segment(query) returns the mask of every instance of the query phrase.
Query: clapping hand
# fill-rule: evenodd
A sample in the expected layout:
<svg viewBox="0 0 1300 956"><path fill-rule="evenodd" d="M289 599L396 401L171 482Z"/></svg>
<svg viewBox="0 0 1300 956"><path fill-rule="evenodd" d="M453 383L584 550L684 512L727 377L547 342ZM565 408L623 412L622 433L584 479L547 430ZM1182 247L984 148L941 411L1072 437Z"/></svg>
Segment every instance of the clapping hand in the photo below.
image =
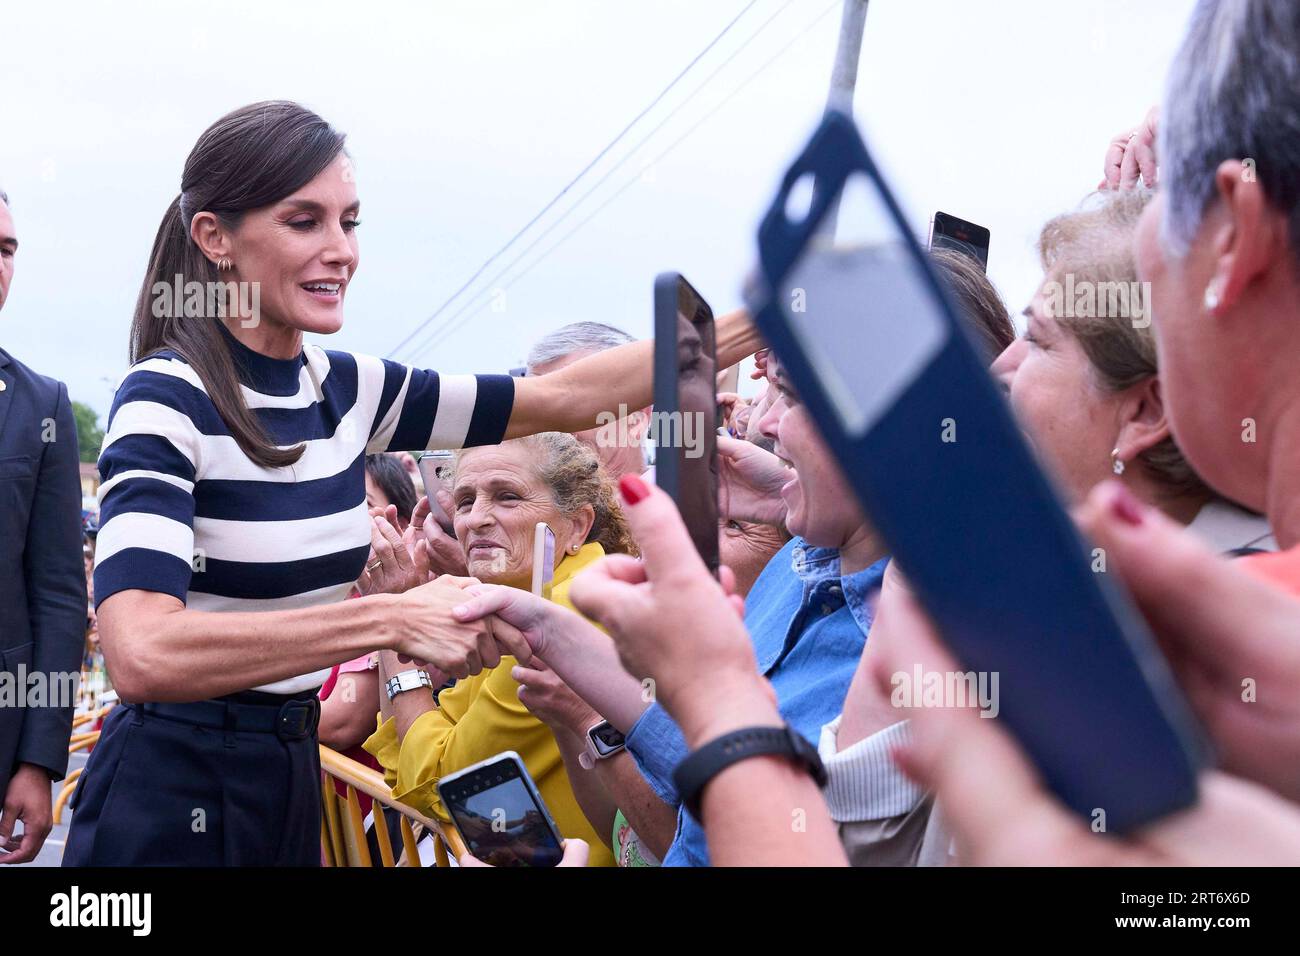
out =
<svg viewBox="0 0 1300 956"><path fill-rule="evenodd" d="M467 572L464 551L456 537L444 530L443 522L450 528L453 517L453 499L447 490L440 488L435 491L433 503L428 496L422 496L414 509L409 530L417 547L423 547L428 569L432 575L448 574L463 577Z"/></svg>
<svg viewBox="0 0 1300 956"><path fill-rule="evenodd" d="M410 526L404 534L397 531L397 512L395 506L391 505L384 509L371 509L371 548L366 565L356 584L361 595L388 593L401 593L429 581L431 576L428 546L423 539L416 540Z"/></svg>

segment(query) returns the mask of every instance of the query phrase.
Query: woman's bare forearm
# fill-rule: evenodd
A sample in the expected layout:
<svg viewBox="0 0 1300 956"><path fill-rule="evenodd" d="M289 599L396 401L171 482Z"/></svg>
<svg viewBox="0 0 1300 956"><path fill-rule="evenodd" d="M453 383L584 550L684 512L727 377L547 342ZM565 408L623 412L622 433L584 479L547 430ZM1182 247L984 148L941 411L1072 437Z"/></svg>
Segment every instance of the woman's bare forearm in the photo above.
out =
<svg viewBox="0 0 1300 956"><path fill-rule="evenodd" d="M516 379L514 405L506 434L507 440L543 431L578 431L613 422L625 414L652 405L654 340L641 340L596 353L548 375ZM731 366L763 346L745 310L738 310L719 317L715 324L717 367Z"/></svg>
<svg viewBox="0 0 1300 956"><path fill-rule="evenodd" d="M612 834L614 817L617 810L616 798L607 791L599 777L581 766L580 756L586 749L583 739L574 731L567 728L553 726L552 730L560 752L573 793L584 815L602 841L612 848Z"/></svg>
<svg viewBox="0 0 1300 956"><path fill-rule="evenodd" d="M189 610L173 596L134 589L113 594L100 605L98 615L101 643L116 690L128 701L177 702L203 700L306 674L350 660L370 650L392 647L396 639L394 595L381 595L308 608L261 612L214 612Z"/></svg>
<svg viewBox="0 0 1300 956"><path fill-rule="evenodd" d="M593 771L644 845L662 861L676 834L677 820L676 808L666 803L656 794L638 768L633 757L625 751L613 758L597 761Z"/></svg>
<svg viewBox="0 0 1300 956"><path fill-rule="evenodd" d="M653 701L653 695L646 692L643 684L624 670L613 642L593 625L574 612L559 608L561 612L553 619L554 625L549 629L544 649L538 655L580 697L594 710L625 735Z"/></svg>
<svg viewBox="0 0 1300 956"><path fill-rule="evenodd" d="M764 343L747 311L743 309L738 309L718 317L715 322L715 344L716 366L721 370L736 364L764 347Z"/></svg>

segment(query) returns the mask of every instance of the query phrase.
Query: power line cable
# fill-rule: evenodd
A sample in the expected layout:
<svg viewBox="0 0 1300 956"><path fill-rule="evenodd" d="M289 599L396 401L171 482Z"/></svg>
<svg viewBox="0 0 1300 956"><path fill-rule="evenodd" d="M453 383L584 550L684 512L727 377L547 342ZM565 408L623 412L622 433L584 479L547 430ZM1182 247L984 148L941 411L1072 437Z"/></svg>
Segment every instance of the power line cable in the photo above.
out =
<svg viewBox="0 0 1300 956"><path fill-rule="evenodd" d="M816 26L834 9L841 6L841 0L834 0L821 13L776 53L688 129L647 165L654 165L660 162L783 55ZM520 272L500 286L491 286L488 292L505 291L522 279L630 188L640 180L638 176L630 179ZM486 304L477 300L484 294L480 294L452 315L432 337L412 352L412 359L442 343ZM500 278L511 266L507 267L494 278ZM465 314L477 304L479 308ZM461 322L455 321L462 316L466 316Z"/></svg>
<svg viewBox="0 0 1300 956"><path fill-rule="evenodd" d="M487 286L476 292L469 302L478 301L486 294L496 291L493 283L515 266L555 230L652 138L685 107L762 32L769 25L796 0L787 0L754 31L734 51L643 137L633 146L572 204L557 217L527 246L488 281ZM424 338L426 343L438 338L442 330L449 326L464 310L456 310L442 324L430 330ZM417 345L409 353L418 354L426 349L428 345ZM396 350L388 357L396 357Z"/></svg>
<svg viewBox="0 0 1300 956"><path fill-rule="evenodd" d="M644 108L536 214L501 247L484 261L466 281L425 320L411 332L389 352L390 358L438 316L457 298L503 253L543 216L592 168L631 130L633 126L662 100L702 57L706 55L758 0L750 0L736 16L689 62L649 104Z"/></svg>

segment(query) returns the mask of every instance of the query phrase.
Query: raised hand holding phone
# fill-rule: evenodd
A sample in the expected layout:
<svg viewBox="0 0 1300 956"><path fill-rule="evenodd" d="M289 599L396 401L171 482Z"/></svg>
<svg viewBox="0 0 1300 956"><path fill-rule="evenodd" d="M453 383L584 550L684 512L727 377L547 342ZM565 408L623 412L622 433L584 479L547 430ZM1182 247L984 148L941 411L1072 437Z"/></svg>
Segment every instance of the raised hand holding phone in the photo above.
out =
<svg viewBox="0 0 1300 956"><path fill-rule="evenodd" d="M759 229L760 275L746 289L751 312L812 415L860 502L966 673L1000 679L1000 715L1058 796L1076 813L1121 833L1194 802L1203 744L1186 702L1132 605L1105 574L1090 566L1088 549L1041 471L941 283L914 238L849 116L830 111L786 176ZM820 224L850 181L865 186L853 198L865 199L867 240L854 246L827 245ZM790 191L805 176L822 186L805 217L787 213Z"/></svg>

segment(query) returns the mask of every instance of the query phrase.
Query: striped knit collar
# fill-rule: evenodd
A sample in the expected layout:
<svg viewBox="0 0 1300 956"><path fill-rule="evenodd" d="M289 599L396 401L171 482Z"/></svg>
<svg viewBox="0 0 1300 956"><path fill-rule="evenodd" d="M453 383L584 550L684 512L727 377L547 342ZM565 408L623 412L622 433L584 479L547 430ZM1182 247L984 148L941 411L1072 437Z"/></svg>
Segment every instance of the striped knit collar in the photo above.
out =
<svg viewBox="0 0 1300 956"><path fill-rule="evenodd" d="M300 371L306 361L305 352L291 359L279 359L264 355L251 349L239 341L221 322L217 323L226 339L241 383L259 393L276 396L296 395L300 387Z"/></svg>

